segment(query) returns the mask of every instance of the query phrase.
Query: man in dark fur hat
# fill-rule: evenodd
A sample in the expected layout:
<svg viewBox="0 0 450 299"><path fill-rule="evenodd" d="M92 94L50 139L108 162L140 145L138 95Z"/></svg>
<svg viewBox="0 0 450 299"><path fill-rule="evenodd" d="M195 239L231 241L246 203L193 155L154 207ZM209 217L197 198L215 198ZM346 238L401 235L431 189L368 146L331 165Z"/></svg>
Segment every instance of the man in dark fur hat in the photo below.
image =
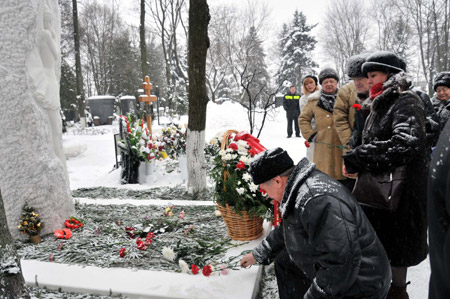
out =
<svg viewBox="0 0 450 299"><path fill-rule="evenodd" d="M287 152L280 148L261 152L251 164L249 170L254 182L267 192L269 197L279 202L282 216L282 223L271 231L263 242L241 260L241 267L247 267L255 263L268 264L274 260L280 298L386 298L391 277L389 263L385 252L372 227L348 189L329 176L316 169L315 164L304 158L295 166Z"/></svg>

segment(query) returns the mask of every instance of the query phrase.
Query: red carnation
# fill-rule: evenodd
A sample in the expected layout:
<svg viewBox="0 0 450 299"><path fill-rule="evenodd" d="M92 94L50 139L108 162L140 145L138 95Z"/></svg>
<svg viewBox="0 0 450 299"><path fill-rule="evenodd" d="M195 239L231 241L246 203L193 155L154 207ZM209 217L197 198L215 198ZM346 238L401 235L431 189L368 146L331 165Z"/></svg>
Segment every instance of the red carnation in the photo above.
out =
<svg viewBox="0 0 450 299"><path fill-rule="evenodd" d="M248 151L248 152L252 157L258 154L257 150L253 148L250 148Z"/></svg>
<svg viewBox="0 0 450 299"><path fill-rule="evenodd" d="M196 275L197 273L198 275L199 269L195 264L194 264L192 264L191 269L192 274Z"/></svg>
<svg viewBox="0 0 450 299"><path fill-rule="evenodd" d="M357 111L361 110L361 105L356 103L351 106L354 108L356 108Z"/></svg>
<svg viewBox="0 0 450 299"><path fill-rule="evenodd" d="M245 169L245 163L243 161L239 161L239 162L240 163L236 164L236 168L239 169Z"/></svg>
<svg viewBox="0 0 450 299"><path fill-rule="evenodd" d="M126 253L126 249L125 248L121 248L119 251L119 253L120 257L124 257Z"/></svg>
<svg viewBox="0 0 450 299"><path fill-rule="evenodd" d="M212 269L210 265L206 265L208 266L204 266L202 270L203 275L207 277L209 277L212 272Z"/></svg>
<svg viewBox="0 0 450 299"><path fill-rule="evenodd" d="M305 141L305 145L308 149L310 147L310 143L307 141Z"/></svg>
<svg viewBox="0 0 450 299"><path fill-rule="evenodd" d="M235 143L231 143L229 146L229 148L235 151L239 150L238 149L238 145Z"/></svg>

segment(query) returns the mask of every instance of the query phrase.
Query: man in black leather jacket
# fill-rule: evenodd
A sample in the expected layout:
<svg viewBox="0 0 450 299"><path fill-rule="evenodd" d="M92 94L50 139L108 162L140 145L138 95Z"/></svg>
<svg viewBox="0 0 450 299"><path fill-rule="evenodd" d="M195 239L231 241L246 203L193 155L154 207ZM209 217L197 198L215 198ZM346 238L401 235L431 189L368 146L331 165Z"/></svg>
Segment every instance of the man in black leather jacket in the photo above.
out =
<svg viewBox="0 0 450 299"><path fill-rule="evenodd" d="M282 222L250 253L241 259L241 266L246 267L256 263L269 265L275 258L275 266L280 298L385 298L390 285L391 273L389 262L385 252L370 223L349 190L335 180L316 169L314 164L305 158L295 166L285 150L277 148L260 153L251 164L249 170L254 182L267 192L269 197L281 203Z"/></svg>

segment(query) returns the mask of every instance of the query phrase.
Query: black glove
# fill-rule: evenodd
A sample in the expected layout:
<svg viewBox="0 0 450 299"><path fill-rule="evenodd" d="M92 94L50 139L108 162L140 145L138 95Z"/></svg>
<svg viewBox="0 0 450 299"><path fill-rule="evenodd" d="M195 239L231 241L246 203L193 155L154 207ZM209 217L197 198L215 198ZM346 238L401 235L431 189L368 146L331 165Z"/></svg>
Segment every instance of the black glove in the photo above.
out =
<svg viewBox="0 0 450 299"><path fill-rule="evenodd" d="M317 135L317 132L314 132L308 139L307 141L310 143L313 142L314 137Z"/></svg>
<svg viewBox="0 0 450 299"><path fill-rule="evenodd" d="M342 156L344 160L344 164L346 168L347 173L352 174L356 173L359 171L360 167L360 165L356 149L351 151L350 151L346 154Z"/></svg>

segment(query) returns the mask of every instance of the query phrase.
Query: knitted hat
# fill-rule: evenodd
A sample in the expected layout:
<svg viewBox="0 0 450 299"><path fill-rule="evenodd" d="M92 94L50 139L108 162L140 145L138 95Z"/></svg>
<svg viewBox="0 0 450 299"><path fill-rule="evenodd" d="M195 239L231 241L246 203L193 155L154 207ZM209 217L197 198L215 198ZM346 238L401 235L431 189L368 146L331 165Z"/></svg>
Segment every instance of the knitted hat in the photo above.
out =
<svg viewBox="0 0 450 299"><path fill-rule="evenodd" d="M255 158L251 163L248 171L252 177L254 184L258 185L268 181L276 176L281 174L294 166L293 160L290 157L286 151L278 147L278 148L267 150L258 154Z"/></svg>
<svg viewBox="0 0 450 299"><path fill-rule="evenodd" d="M435 92L437 88L439 86L445 86L449 88L450 88L450 72L446 71L448 72L442 72L436 75L434 79L434 83L433 88Z"/></svg>
<svg viewBox="0 0 450 299"><path fill-rule="evenodd" d="M319 74L319 82L321 85L323 81L328 78L333 78L337 80L335 81L339 81L339 77L337 72L334 69L330 68L324 68L326 69L322 69Z"/></svg>
<svg viewBox="0 0 450 299"><path fill-rule="evenodd" d="M406 70L406 65L405 61L393 53L388 51L379 51L372 54L367 57L366 62L362 64L362 72L366 77L368 72L379 71L384 72L389 74L392 73L398 73Z"/></svg>
<svg viewBox="0 0 450 299"><path fill-rule="evenodd" d="M313 79L316 85L318 84L318 80L317 77L311 74L307 75L302 78L302 86L304 83L305 79L309 78Z"/></svg>
<svg viewBox="0 0 450 299"><path fill-rule="evenodd" d="M346 68L346 72L349 78L360 78L367 77L363 74L361 70L362 65L366 62L366 60L369 55L370 54L359 54L350 57L347 62Z"/></svg>

